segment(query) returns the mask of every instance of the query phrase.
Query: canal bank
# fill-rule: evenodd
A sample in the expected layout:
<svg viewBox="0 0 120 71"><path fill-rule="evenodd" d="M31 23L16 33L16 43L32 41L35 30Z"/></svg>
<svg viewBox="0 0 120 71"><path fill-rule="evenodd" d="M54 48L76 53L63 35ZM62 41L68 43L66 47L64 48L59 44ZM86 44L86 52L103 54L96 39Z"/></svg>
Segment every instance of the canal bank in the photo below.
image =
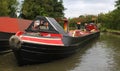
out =
<svg viewBox="0 0 120 71"><path fill-rule="evenodd" d="M108 29L107 32L114 34L120 35L120 31L116 30L112 30Z"/></svg>
<svg viewBox="0 0 120 71"><path fill-rule="evenodd" d="M101 31L102 32L103 32L107 33L105 32L115 34L117 35L120 35L120 31L118 30L106 29L102 28Z"/></svg>
<svg viewBox="0 0 120 71"><path fill-rule="evenodd" d="M85 47L81 48L79 52L67 58L51 62L42 64L28 65L20 67L17 65L16 60L14 57L13 53L12 52L2 55L0 55L0 71L120 71L120 46L119 41L120 43L120 39L119 35L116 35L108 33L101 33L101 34L100 38L99 38L94 41L94 40L86 45Z"/></svg>

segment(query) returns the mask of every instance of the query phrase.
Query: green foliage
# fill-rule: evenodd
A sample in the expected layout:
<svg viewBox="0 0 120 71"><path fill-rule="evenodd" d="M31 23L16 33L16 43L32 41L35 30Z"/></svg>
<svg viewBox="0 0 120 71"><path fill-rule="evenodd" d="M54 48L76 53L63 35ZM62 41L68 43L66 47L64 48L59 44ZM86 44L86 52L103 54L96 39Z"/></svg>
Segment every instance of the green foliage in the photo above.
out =
<svg viewBox="0 0 120 71"><path fill-rule="evenodd" d="M101 24L103 28L104 27L108 29L111 29L120 30L120 18L119 13L120 15L120 10L118 9L116 9L106 14L99 14L98 19L98 20Z"/></svg>
<svg viewBox="0 0 120 71"><path fill-rule="evenodd" d="M116 5L114 6L118 7L114 10L106 14L102 14L102 13L98 15L98 22L102 23L101 24L103 29L104 28L109 29L120 30L120 15L119 17L120 13L120 0L117 0L116 3Z"/></svg>
<svg viewBox="0 0 120 71"><path fill-rule="evenodd" d="M15 17L15 14L17 3L18 5L17 1L18 0L0 0L0 16L8 16Z"/></svg>
<svg viewBox="0 0 120 71"><path fill-rule="evenodd" d="M64 7L62 3L62 0L59 2L57 1L59 0L24 0L22 11L22 17L28 19L33 19L37 16L39 15L42 16L48 16L56 18L59 17L64 17L64 12L63 14L64 8Z"/></svg>
<svg viewBox="0 0 120 71"><path fill-rule="evenodd" d="M116 9L120 9L120 0L117 0L116 3L116 5L114 5L118 8Z"/></svg>
<svg viewBox="0 0 120 71"><path fill-rule="evenodd" d="M97 21L97 16L93 15L81 15L77 18L73 18L69 19L69 26L71 27L75 27L77 22L81 22L81 25L85 26L83 25L86 23L90 23L91 22L95 23L95 20L93 20L94 17Z"/></svg>

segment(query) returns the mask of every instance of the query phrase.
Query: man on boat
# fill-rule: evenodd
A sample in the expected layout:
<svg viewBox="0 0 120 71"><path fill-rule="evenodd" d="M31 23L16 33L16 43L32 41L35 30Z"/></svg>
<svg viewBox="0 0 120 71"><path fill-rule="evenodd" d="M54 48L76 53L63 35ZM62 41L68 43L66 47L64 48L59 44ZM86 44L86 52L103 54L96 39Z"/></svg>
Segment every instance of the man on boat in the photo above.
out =
<svg viewBox="0 0 120 71"><path fill-rule="evenodd" d="M77 22L77 29L80 29L81 27L81 22Z"/></svg>
<svg viewBox="0 0 120 71"><path fill-rule="evenodd" d="M34 25L32 26L32 30L38 30L39 28L40 22L41 21L37 20L35 22L34 20Z"/></svg>
<svg viewBox="0 0 120 71"><path fill-rule="evenodd" d="M85 28L87 32L88 31L93 32L93 31L98 30L96 25L93 23L89 23L91 24L85 24Z"/></svg>
<svg viewBox="0 0 120 71"><path fill-rule="evenodd" d="M85 29L86 31L90 31L89 28L89 24L85 23Z"/></svg>

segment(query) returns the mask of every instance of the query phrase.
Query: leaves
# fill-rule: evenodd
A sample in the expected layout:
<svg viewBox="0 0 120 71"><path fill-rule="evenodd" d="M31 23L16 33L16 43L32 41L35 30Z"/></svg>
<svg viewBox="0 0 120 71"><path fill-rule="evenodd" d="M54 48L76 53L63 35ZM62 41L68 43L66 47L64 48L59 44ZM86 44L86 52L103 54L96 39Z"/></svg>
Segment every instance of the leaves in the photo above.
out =
<svg viewBox="0 0 120 71"><path fill-rule="evenodd" d="M118 8L116 9L120 9L120 0L117 0L116 3L116 5L114 5Z"/></svg>
<svg viewBox="0 0 120 71"><path fill-rule="evenodd" d="M59 3L58 0L24 0L22 11L23 16L24 14L23 18L29 19L33 19L37 16L39 15L42 16L48 16L56 18L57 17L63 17L64 15L63 10L64 12L64 7L61 0Z"/></svg>
<svg viewBox="0 0 120 71"><path fill-rule="evenodd" d="M120 15L119 17L120 11L119 9L116 9L106 14L99 14L98 19L98 20L102 25L102 27L104 27L108 29L111 29L120 30L120 25L119 20L120 22Z"/></svg>
<svg viewBox="0 0 120 71"><path fill-rule="evenodd" d="M17 0L0 0L0 6L1 4L0 8L1 12L0 10L0 16L8 16L15 17L15 13L17 4Z"/></svg>

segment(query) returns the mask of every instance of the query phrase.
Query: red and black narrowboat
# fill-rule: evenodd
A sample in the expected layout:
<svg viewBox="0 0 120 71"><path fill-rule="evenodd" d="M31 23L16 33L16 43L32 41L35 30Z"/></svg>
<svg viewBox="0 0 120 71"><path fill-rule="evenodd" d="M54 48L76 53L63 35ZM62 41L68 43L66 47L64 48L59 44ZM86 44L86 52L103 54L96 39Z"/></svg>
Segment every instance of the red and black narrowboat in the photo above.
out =
<svg viewBox="0 0 120 71"><path fill-rule="evenodd" d="M22 24L19 24L19 19L16 18L10 18L10 17L0 17L0 53L8 52L10 48L9 48L9 39L12 35L15 35L16 32L18 31L21 30L22 32L25 29L25 27L27 27L28 25L31 22L30 20L23 20L23 19L20 19L21 22L22 22ZM20 27L20 25L22 25L21 28L19 28ZM24 24L24 25L23 24Z"/></svg>
<svg viewBox="0 0 120 71"><path fill-rule="evenodd" d="M61 26L59 25L55 19L48 17L44 17L38 16L40 17L36 17L36 18L25 31L26 32L18 32L10 38L9 43L13 51L19 65L21 65L33 63L38 63L47 62L58 59L62 58L67 57L76 52L81 48L83 47L83 45L87 44L88 41L97 37L101 34L100 33L98 30L96 30L93 32L86 32L79 30L72 30L69 32L65 32Z"/></svg>

